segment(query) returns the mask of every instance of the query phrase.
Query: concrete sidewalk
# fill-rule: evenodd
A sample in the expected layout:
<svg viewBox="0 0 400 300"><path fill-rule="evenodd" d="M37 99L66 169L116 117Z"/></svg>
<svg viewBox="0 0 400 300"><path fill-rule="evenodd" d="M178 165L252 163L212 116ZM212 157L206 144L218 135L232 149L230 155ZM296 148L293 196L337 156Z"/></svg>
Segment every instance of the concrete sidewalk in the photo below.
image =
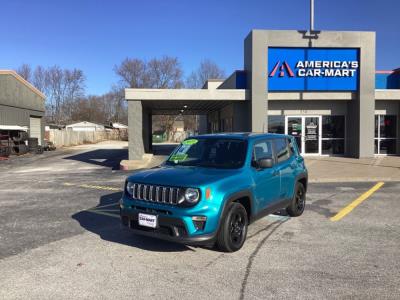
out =
<svg viewBox="0 0 400 300"><path fill-rule="evenodd" d="M353 182L378 181L400 181L400 157L390 156L378 156L380 157L356 159L339 157L306 157L305 159L309 174L309 178L310 182L345 182L349 181Z"/></svg>

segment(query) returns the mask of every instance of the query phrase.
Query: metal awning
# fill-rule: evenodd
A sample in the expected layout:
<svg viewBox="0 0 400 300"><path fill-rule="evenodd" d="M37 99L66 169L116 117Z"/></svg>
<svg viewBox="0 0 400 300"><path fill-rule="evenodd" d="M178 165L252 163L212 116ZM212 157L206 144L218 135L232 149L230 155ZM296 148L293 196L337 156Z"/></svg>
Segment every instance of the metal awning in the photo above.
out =
<svg viewBox="0 0 400 300"><path fill-rule="evenodd" d="M13 131L24 131L26 132L30 129L26 126L10 125L0 125L0 130Z"/></svg>

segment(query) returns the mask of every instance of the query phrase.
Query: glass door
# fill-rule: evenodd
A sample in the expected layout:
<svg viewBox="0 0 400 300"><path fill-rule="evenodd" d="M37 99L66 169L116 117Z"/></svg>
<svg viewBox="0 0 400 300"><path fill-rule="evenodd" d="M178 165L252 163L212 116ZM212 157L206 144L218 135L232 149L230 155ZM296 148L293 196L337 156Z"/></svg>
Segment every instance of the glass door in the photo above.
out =
<svg viewBox="0 0 400 300"><path fill-rule="evenodd" d="M302 155L321 155L322 142L321 137L321 116L286 116L285 133L291 135L295 137L297 144Z"/></svg>
<svg viewBox="0 0 400 300"><path fill-rule="evenodd" d="M305 145L305 149L304 154L320 154L320 136L319 132L320 122L320 117L304 117L305 130L304 141Z"/></svg>
<svg viewBox="0 0 400 300"><path fill-rule="evenodd" d="M396 154L397 134L397 116L393 115L375 115L375 154L384 155L392 155Z"/></svg>
<svg viewBox="0 0 400 300"><path fill-rule="evenodd" d="M303 153L303 144L302 140L303 132L303 121L302 117L287 117L286 120L286 131L285 133L294 137L297 143L300 153Z"/></svg>

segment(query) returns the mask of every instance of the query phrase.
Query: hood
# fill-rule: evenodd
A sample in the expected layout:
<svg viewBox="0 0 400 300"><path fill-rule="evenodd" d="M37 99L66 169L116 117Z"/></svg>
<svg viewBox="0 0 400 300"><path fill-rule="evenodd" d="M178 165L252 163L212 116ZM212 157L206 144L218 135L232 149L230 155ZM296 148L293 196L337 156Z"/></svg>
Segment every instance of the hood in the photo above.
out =
<svg viewBox="0 0 400 300"><path fill-rule="evenodd" d="M128 177L128 181L146 184L189 187L197 187L209 184L228 177L239 174L237 169L222 169L208 168L185 166L162 166L160 167L138 172Z"/></svg>

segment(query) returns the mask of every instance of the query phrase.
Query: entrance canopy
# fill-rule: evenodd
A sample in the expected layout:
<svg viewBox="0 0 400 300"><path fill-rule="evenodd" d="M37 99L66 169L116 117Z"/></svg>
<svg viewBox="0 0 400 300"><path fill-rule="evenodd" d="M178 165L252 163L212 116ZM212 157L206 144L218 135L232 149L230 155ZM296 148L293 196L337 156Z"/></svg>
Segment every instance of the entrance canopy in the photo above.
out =
<svg viewBox="0 0 400 300"><path fill-rule="evenodd" d="M151 135L152 129L151 115L176 115L180 114L193 115L207 115L213 112L217 112L230 105L246 103L250 98L250 93L244 89L223 89L214 88L210 89L125 89L125 97L128 102L129 142L129 159L141 159L145 152L151 152Z"/></svg>
<svg viewBox="0 0 400 300"><path fill-rule="evenodd" d="M141 101L144 109L149 111L154 115L161 115L190 114L194 115L199 114L206 114L213 111L218 110L227 105L235 102L249 100L250 96L246 90L214 89L212 90L204 89L125 89L126 101Z"/></svg>

